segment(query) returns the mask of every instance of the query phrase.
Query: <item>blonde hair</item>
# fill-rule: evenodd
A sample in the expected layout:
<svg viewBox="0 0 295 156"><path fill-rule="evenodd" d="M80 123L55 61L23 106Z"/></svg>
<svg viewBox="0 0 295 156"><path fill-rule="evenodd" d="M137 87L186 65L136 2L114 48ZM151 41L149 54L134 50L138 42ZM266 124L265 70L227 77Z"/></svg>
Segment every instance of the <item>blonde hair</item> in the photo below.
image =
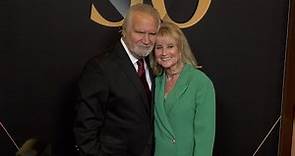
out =
<svg viewBox="0 0 295 156"><path fill-rule="evenodd" d="M132 22L133 14L136 12L144 13L149 15L153 17L157 23L156 24L158 27L159 28L161 21L160 15L159 14L157 10L150 5L146 4L136 4L132 6L131 6L128 11L126 17L124 19L122 26L122 32L123 36L127 31L129 27L131 22Z"/></svg>
<svg viewBox="0 0 295 156"><path fill-rule="evenodd" d="M182 55L181 60L184 63L193 65L196 68L200 68L200 66L198 66L197 62L192 52L188 42L184 34L177 25L174 24L170 22L164 21L165 22L161 23L160 28L157 34L157 36L166 36L171 37L177 42L177 46L178 50L181 54ZM151 66L155 75L157 75L161 74L163 69L162 68L159 64L158 65L155 59L154 52L154 50L150 55L150 60Z"/></svg>

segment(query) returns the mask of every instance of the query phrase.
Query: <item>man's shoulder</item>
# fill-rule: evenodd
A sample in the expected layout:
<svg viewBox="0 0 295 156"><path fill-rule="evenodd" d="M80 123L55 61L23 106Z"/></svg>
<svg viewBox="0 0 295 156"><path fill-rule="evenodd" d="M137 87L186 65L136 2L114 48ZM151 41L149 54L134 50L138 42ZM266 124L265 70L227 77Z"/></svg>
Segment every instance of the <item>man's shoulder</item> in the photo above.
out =
<svg viewBox="0 0 295 156"><path fill-rule="evenodd" d="M115 46L111 46L104 49L105 50L100 50L97 54L88 60L88 63L93 64L106 64L112 62L114 58L116 58Z"/></svg>
<svg viewBox="0 0 295 156"><path fill-rule="evenodd" d="M111 52L105 51L103 52L101 52L91 58L90 58L88 62L90 63L99 64L104 63L109 61L111 56Z"/></svg>

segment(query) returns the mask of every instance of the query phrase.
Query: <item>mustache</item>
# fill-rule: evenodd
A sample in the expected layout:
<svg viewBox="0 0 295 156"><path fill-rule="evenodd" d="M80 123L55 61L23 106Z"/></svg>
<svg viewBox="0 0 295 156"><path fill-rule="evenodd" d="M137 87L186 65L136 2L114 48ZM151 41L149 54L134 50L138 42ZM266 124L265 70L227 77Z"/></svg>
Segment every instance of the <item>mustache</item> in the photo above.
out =
<svg viewBox="0 0 295 156"><path fill-rule="evenodd" d="M152 45L139 45L139 47L147 49L151 49L149 48L153 49L154 46Z"/></svg>

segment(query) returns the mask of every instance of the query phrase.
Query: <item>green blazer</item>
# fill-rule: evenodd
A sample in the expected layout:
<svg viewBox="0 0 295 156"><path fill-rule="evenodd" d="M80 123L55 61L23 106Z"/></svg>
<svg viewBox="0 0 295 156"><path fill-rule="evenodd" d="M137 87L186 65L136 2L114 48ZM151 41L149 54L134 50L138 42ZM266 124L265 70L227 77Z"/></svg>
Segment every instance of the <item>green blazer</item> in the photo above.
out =
<svg viewBox="0 0 295 156"><path fill-rule="evenodd" d="M202 72L191 65L185 64L185 65L173 89L169 93L166 98L164 97L165 77L165 73L162 74L156 77L155 84L155 139L155 156L211 156L213 151L214 138L215 134L215 94L213 85L209 78Z"/></svg>

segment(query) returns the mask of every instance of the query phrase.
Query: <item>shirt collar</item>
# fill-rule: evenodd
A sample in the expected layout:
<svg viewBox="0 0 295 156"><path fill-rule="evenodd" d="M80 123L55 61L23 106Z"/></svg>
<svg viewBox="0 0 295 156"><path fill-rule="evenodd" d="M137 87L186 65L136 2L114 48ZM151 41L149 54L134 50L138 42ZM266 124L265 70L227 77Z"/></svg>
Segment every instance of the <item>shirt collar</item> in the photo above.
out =
<svg viewBox="0 0 295 156"><path fill-rule="evenodd" d="M137 58L133 56L127 47L127 46L122 38L120 39L122 46L123 44L123 46L131 61L133 65L137 63L136 62L139 60Z"/></svg>

